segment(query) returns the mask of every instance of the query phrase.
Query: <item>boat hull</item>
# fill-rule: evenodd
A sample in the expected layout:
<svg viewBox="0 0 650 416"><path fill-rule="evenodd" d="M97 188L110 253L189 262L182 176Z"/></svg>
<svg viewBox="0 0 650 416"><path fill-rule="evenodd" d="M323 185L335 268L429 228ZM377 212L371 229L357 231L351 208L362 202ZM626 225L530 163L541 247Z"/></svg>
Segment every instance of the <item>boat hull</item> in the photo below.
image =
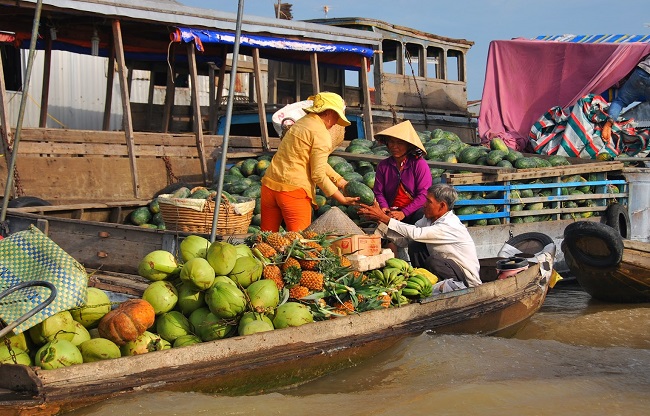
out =
<svg viewBox="0 0 650 416"><path fill-rule="evenodd" d="M225 339L141 355L68 367L49 371L34 367L15 365L0 365L0 414L52 414L77 408L117 395L149 390L200 391L225 394L244 394L271 390L305 381L358 362L388 349L404 338L425 332L509 335L528 320L542 305L548 288L548 279L542 276L539 265L535 265L511 278L489 282L478 287L437 296L407 306L367 312L296 327Z"/></svg>

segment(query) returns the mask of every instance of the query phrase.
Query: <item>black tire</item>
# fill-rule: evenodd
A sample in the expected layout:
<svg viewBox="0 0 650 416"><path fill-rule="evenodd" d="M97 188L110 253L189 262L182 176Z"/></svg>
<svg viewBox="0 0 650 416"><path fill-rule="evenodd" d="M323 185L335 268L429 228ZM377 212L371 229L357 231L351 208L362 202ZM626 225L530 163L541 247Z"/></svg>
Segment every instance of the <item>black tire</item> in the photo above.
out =
<svg viewBox="0 0 650 416"><path fill-rule="evenodd" d="M623 256L624 246L621 236L617 230L603 223L588 221L578 221L567 226L564 231L564 238L563 247L570 251L571 256L578 262L576 263L598 268L613 267L620 263ZM591 250L588 254L583 248L588 245ZM598 240L603 243L598 245ZM601 253L597 253L600 249Z"/></svg>
<svg viewBox="0 0 650 416"><path fill-rule="evenodd" d="M37 197L27 196L22 197L18 197L13 199L8 202L8 208L18 208L29 207L48 206L53 205L47 201Z"/></svg>
<svg viewBox="0 0 650 416"><path fill-rule="evenodd" d="M157 197L162 194L170 194L174 192L182 187L186 187L192 190L193 186L193 185L183 182L178 182L169 185L156 192L153 197Z"/></svg>
<svg viewBox="0 0 650 416"><path fill-rule="evenodd" d="M631 231L631 224L628 212L626 208L622 205L618 203L610 204L605 213L606 223L609 226L615 229L620 235L624 239L629 239Z"/></svg>
<svg viewBox="0 0 650 416"><path fill-rule="evenodd" d="M553 239L549 236L545 234L537 232L527 232L515 236L508 240L507 243L508 244L527 254L535 254L541 251L546 246L549 244L554 243Z"/></svg>

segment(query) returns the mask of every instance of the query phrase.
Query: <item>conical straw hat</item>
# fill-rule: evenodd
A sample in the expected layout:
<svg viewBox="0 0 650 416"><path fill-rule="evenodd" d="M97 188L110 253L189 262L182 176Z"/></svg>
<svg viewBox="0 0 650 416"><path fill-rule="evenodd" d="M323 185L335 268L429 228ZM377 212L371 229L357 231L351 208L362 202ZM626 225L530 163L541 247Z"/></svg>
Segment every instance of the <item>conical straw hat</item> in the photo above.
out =
<svg viewBox="0 0 650 416"><path fill-rule="evenodd" d="M374 135L376 139L383 142L388 138L393 138L401 140L411 144L417 147L425 153L427 153L416 131L409 120L407 120L398 124L388 128Z"/></svg>
<svg viewBox="0 0 650 416"><path fill-rule="evenodd" d="M308 226L306 230L313 231L320 234L323 233L330 233L338 235L359 234L365 234L365 232L356 224L338 207L332 207Z"/></svg>

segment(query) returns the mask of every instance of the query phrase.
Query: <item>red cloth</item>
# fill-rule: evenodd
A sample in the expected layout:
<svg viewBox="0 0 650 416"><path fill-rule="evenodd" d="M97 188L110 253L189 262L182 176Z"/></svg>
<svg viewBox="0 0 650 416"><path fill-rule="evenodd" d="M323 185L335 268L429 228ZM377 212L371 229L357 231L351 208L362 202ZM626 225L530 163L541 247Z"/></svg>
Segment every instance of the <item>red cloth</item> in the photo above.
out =
<svg viewBox="0 0 650 416"><path fill-rule="evenodd" d="M494 137L501 137L509 147L522 150L528 146L528 135L534 123L551 108L557 106L564 108L575 104L577 100L590 93L600 94L625 77L650 50L650 44L638 43L619 44L607 43L574 43L518 39L514 40L492 41L489 48L486 73L478 125L479 135L484 144Z"/></svg>
<svg viewBox="0 0 650 416"><path fill-rule="evenodd" d="M403 185L401 183L398 187L396 196L390 208L394 207L403 208L410 204L413 200L413 197L405 190Z"/></svg>

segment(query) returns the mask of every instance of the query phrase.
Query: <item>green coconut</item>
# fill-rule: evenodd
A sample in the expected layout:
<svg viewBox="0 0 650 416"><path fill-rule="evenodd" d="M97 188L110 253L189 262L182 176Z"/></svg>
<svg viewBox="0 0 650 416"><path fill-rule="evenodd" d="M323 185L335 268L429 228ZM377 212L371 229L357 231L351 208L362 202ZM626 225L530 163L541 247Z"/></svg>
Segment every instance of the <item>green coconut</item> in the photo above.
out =
<svg viewBox="0 0 650 416"><path fill-rule="evenodd" d="M180 336L191 334L192 328L188 318L178 311L170 311L159 316L156 320L156 331L163 339L172 343Z"/></svg>
<svg viewBox="0 0 650 416"><path fill-rule="evenodd" d="M103 316L111 310L111 303L107 294L99 288L89 287L87 290L87 299L84 306L70 310L70 312L74 320L82 324L86 328L92 328L96 327Z"/></svg>
<svg viewBox="0 0 650 416"><path fill-rule="evenodd" d="M214 270L216 275L229 275L235 265L237 258L237 251L233 245L229 243L221 241L216 241L211 244L206 253L206 258Z"/></svg>
<svg viewBox="0 0 650 416"><path fill-rule="evenodd" d="M8 339L8 341L10 346L18 348L24 351L29 351L29 346L28 346L26 337L24 332L20 332L22 333L9 335L0 338L0 345L6 345Z"/></svg>
<svg viewBox="0 0 650 416"><path fill-rule="evenodd" d="M0 346L0 364L20 364L29 366L32 365L32 361L28 353L23 349L16 346L11 346L11 350L8 348L10 347L3 343Z"/></svg>
<svg viewBox="0 0 650 416"><path fill-rule="evenodd" d="M202 341L200 337L196 335L190 334L186 334L188 335L182 335L176 338L172 344L173 348L177 348L196 344L201 343Z"/></svg>
<svg viewBox="0 0 650 416"><path fill-rule="evenodd" d="M85 341L90 340L91 338L89 331L80 323L76 321L74 321L75 328L75 332L74 336L71 341L75 346L78 346Z"/></svg>
<svg viewBox="0 0 650 416"><path fill-rule="evenodd" d="M194 258L204 258L205 260L207 250L210 245L210 241L203 237L196 235L190 235L182 240L180 244L180 250L181 256L184 262L186 262Z"/></svg>
<svg viewBox="0 0 650 416"><path fill-rule="evenodd" d="M62 339L70 342L75 337L75 328L74 319L69 311L62 311L47 318L40 323L32 327L28 331L33 342L37 345L43 345L55 339Z"/></svg>
<svg viewBox="0 0 650 416"><path fill-rule="evenodd" d="M247 293L252 307L257 310L268 310L277 307L279 303L279 291L274 281L267 279L263 279L254 282L245 289Z"/></svg>
<svg viewBox="0 0 650 416"><path fill-rule="evenodd" d="M277 308L273 320L273 324L276 329L299 326L313 322L313 316L309 307L303 304L295 302L287 302Z"/></svg>
<svg viewBox="0 0 650 416"><path fill-rule="evenodd" d="M121 352L119 346L110 340L103 338L95 338L82 342L78 347L82 355L84 363L99 361L108 359L112 359L121 357Z"/></svg>
<svg viewBox="0 0 650 416"><path fill-rule="evenodd" d="M140 262L138 266L138 274L143 277L151 281L159 281L167 279L172 276L177 274L180 270L176 260L172 254L165 250L156 250L147 254Z"/></svg>
<svg viewBox="0 0 650 416"><path fill-rule="evenodd" d="M251 284L261 278L263 270L263 264L257 258L245 256L237 259L233 268L228 275L231 279L244 288L246 288Z"/></svg>
<svg viewBox="0 0 650 416"><path fill-rule="evenodd" d="M35 353L34 364L46 370L55 369L83 363L83 358L78 348L68 340L56 338L44 345Z"/></svg>
<svg viewBox="0 0 650 416"><path fill-rule="evenodd" d="M215 271L207 260L199 257L196 257L189 260L183 265L180 273L180 277L183 282L192 286L197 290L204 290L209 288L214 283L215 275Z"/></svg>
<svg viewBox="0 0 650 416"><path fill-rule="evenodd" d="M193 286L183 283L177 287L178 295L178 300L175 309L187 316L197 309L205 305L205 295L203 291L196 290Z"/></svg>
<svg viewBox="0 0 650 416"><path fill-rule="evenodd" d="M153 306L156 315L171 311L175 306L178 300L178 294L177 290L171 282L167 281L157 281L149 284L143 293L142 298L148 302Z"/></svg>
<svg viewBox="0 0 650 416"><path fill-rule="evenodd" d="M245 244L236 244L234 246L237 252L237 258L244 257L244 256L253 257L253 254L250 248Z"/></svg>
<svg viewBox="0 0 650 416"><path fill-rule="evenodd" d="M126 344L120 347L121 356L130 356L143 354L155 351L158 351L171 348L171 344L158 335L148 331L146 331L135 340L127 342Z"/></svg>
<svg viewBox="0 0 650 416"><path fill-rule="evenodd" d="M192 325L196 330L199 326L204 320L207 315L211 313L207 306L206 306L198 308L189 315L188 319L191 325Z"/></svg>
<svg viewBox="0 0 650 416"><path fill-rule="evenodd" d="M246 307L246 301L244 293L240 289L233 285L226 283L216 283L211 288L206 291L205 300L210 312L220 318L233 318L242 313Z"/></svg>
<svg viewBox="0 0 650 416"><path fill-rule="evenodd" d="M246 323L243 325L239 324L238 331L239 335L249 335L254 333L270 331L274 330L273 324L263 321L255 320Z"/></svg>
<svg viewBox="0 0 650 416"><path fill-rule="evenodd" d="M226 338L236 333L236 326L228 324L221 318L211 312L206 315L204 319L196 328L197 333L203 342Z"/></svg>
<svg viewBox="0 0 650 416"><path fill-rule="evenodd" d="M245 312L242 316L238 324L238 331L239 335L244 335L243 330L250 322L255 321L263 321L268 324L273 329L273 323L269 317L266 314L254 312Z"/></svg>
<svg viewBox="0 0 650 416"><path fill-rule="evenodd" d="M237 284L228 276L215 276L215 280L214 283L225 283L237 286Z"/></svg>

